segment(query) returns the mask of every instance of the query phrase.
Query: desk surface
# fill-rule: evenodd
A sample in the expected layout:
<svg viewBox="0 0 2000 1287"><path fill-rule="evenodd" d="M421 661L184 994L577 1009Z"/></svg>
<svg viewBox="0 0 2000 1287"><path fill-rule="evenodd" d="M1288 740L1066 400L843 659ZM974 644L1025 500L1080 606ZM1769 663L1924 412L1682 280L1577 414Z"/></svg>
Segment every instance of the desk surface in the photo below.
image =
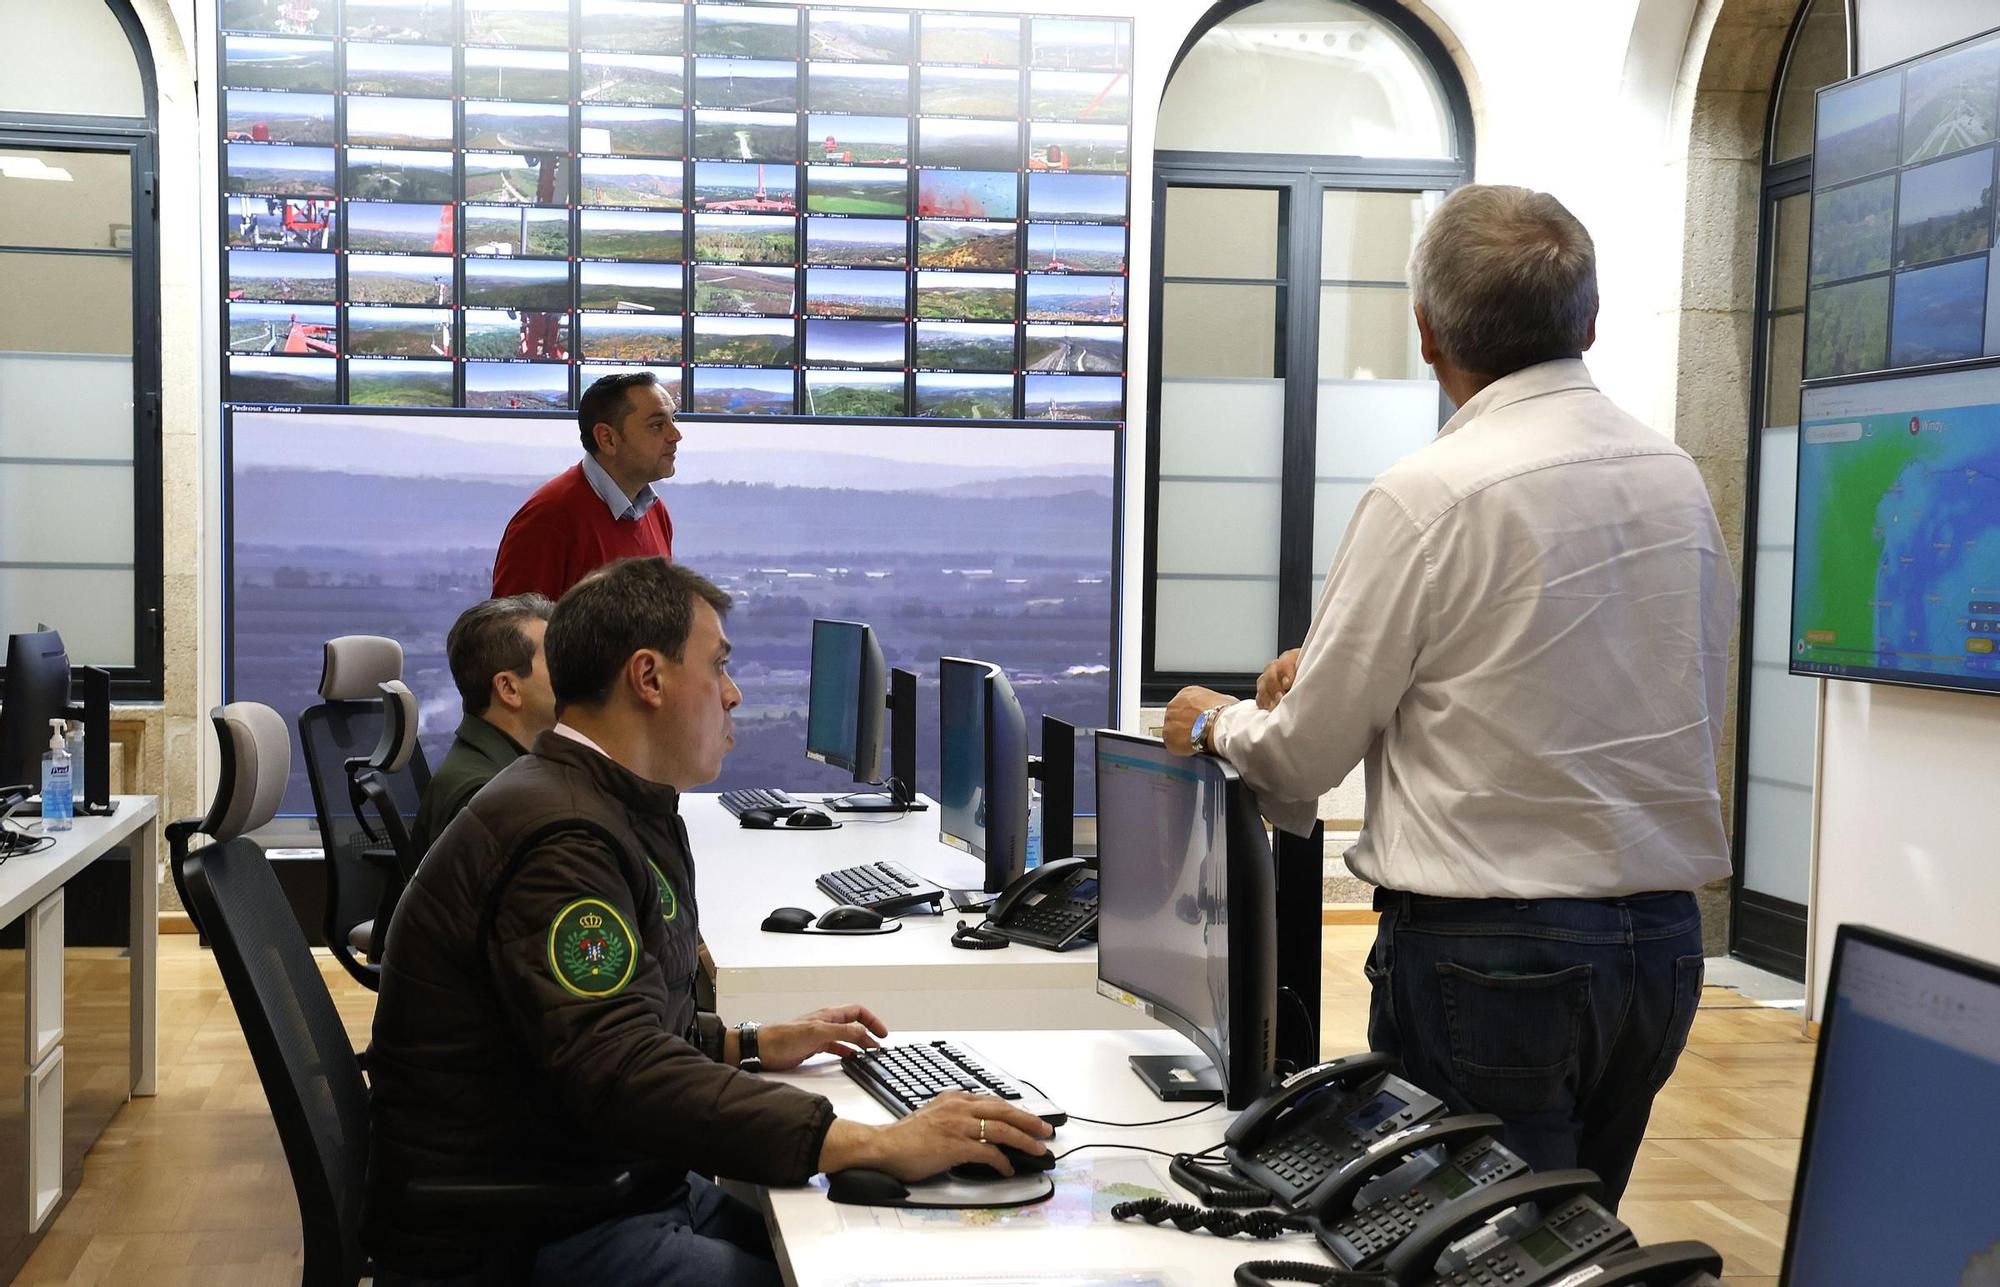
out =
<svg viewBox="0 0 2000 1287"><path fill-rule="evenodd" d="M1165 1226L1110 1222L1107 1208L1122 1196L1100 1192L1103 1184L1140 1176L1133 1163L1149 1166L1155 1186L1178 1202L1192 1199L1166 1179L1167 1158L1122 1149L1086 1149L1058 1163L1056 1197L1018 1213L922 1213L836 1205L825 1197L823 1177L800 1189L758 1189L755 1194L794 1287L832 1287L929 1275L973 1280L1060 1270L1068 1273L1151 1276L1188 1287L1229 1282L1235 1266L1249 1260L1286 1259L1331 1263L1309 1234L1289 1234L1268 1243L1190 1234ZM1188 1111L1188 1106L1161 1103L1129 1072L1127 1055L1189 1053L1192 1047L1176 1033L1157 1029L1050 1032L982 1031L955 1035L1017 1077L1033 1081L1071 1113L1125 1122L1151 1120ZM1050 1145L1059 1153L1085 1143L1117 1143L1173 1151L1196 1151L1218 1143L1232 1115L1218 1106L1180 1123L1121 1129L1073 1121L1058 1130ZM820 1061L780 1078L826 1096L842 1116L867 1123L888 1121L885 1112L831 1061Z"/></svg>
<svg viewBox="0 0 2000 1287"><path fill-rule="evenodd" d="M1094 945L1058 954L1016 944L1004 950L976 952L953 948L948 941L958 919L980 920L976 913L912 914L895 934L851 938L762 932L760 923L777 906L798 906L818 913L833 904L812 883L823 872L872 861L891 860L945 888L978 888L983 882L983 863L938 841L937 809L903 815L842 814L838 829L741 829L712 793L683 796L682 810L695 860L701 933L717 968L718 1010L727 1021L781 1020L825 1004L866 1003L894 1027L969 1029L1146 1026L1147 1020L1095 994L1097 963Z"/></svg>
<svg viewBox="0 0 2000 1287"><path fill-rule="evenodd" d="M83 868L158 816L157 796L116 796L117 810L109 816L76 817L71 831L53 833L57 843L38 853L13 855L0 865L0 925L8 924L27 912ZM27 819L21 824L39 833L40 819Z"/></svg>

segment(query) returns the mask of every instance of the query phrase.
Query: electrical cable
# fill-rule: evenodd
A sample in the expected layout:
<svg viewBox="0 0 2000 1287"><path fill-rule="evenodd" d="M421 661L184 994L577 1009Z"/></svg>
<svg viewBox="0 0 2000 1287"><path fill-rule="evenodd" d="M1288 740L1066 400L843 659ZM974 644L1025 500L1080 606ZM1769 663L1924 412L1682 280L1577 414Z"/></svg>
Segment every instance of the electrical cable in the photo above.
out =
<svg viewBox="0 0 2000 1287"><path fill-rule="evenodd" d="M1261 1240L1274 1239L1284 1234L1312 1232L1308 1218L1273 1210L1234 1210L1199 1207L1158 1197L1118 1203L1111 1210L1112 1219L1122 1221L1137 1219L1154 1226L1169 1223L1183 1232L1202 1230L1223 1238L1239 1235Z"/></svg>
<svg viewBox="0 0 2000 1287"><path fill-rule="evenodd" d="M1180 1122L1221 1106L1221 1101L1210 1101L1189 1112L1170 1117L1136 1122L1120 1122L1083 1116L1073 1112L1068 1113L1070 1120L1116 1128L1140 1128ZM1050 1097L1040 1087L1024 1078L1016 1078L1023 1084L1034 1090L1046 1100Z"/></svg>

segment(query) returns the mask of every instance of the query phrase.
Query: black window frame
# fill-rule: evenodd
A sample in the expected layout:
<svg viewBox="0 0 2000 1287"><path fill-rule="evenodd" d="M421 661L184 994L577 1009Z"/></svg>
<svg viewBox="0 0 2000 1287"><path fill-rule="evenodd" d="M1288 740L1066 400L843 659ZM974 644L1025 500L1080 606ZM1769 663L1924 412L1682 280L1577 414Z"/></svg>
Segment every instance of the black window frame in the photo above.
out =
<svg viewBox="0 0 2000 1287"><path fill-rule="evenodd" d="M52 114L0 111L0 149L57 149L129 156L132 195L131 208L132 321L134 665L110 668L113 701L154 703L164 698L163 476L158 207L158 93L150 46L136 15L123 0L104 0L124 31L139 72L146 111L145 117ZM105 250L0 245L0 251L103 257ZM32 629L32 621L8 629Z"/></svg>
<svg viewBox="0 0 2000 1287"><path fill-rule="evenodd" d="M1279 286L1275 352L1286 382L1279 519L1281 533L1311 532L1315 512L1320 280L1323 193L1330 190L1403 192L1450 191L1469 181L1475 164L1470 97L1442 39L1407 11L1383 0L1346 0L1391 27L1410 43L1444 96L1452 130L1454 158L1375 158L1156 149L1153 155L1150 291L1148 333L1146 473L1140 695L1142 705L1164 705L1184 686L1199 685L1242 697L1254 695L1256 673L1161 669L1155 666L1158 540L1161 523L1200 520L1160 513L1161 331L1164 318L1166 193L1169 186L1256 188L1280 192L1278 278L1240 283ZM1313 540L1280 539L1277 651L1298 645L1312 619ZM1168 74L1167 82L1211 28L1262 0L1226 0L1212 8L1186 37ZM1440 425L1452 410L1440 389Z"/></svg>

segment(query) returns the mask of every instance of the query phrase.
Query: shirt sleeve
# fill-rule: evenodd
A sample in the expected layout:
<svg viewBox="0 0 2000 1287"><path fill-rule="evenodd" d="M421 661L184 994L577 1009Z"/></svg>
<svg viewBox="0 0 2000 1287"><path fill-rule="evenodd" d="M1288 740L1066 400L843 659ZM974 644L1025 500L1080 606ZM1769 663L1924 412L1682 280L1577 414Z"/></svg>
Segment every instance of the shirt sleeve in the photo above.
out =
<svg viewBox="0 0 2000 1287"><path fill-rule="evenodd" d="M1290 832L1307 834L1316 819L1318 798L1345 778L1388 724L1411 683L1428 627L1428 565L1417 526L1394 499L1372 487L1363 497L1344 536L1303 645L1293 687L1272 711L1260 711L1254 702L1241 702L1220 712L1211 745L1255 787L1267 817Z"/></svg>
<svg viewBox="0 0 2000 1287"><path fill-rule="evenodd" d="M580 833L550 837L530 852L505 888L489 945L489 964L506 1021L572 1117L594 1138L620 1141L669 1165L767 1184L799 1184L817 1170L818 1155L834 1114L826 1099L721 1064L667 1025L676 1007L659 962L645 951L640 908L618 859L594 838Z"/></svg>

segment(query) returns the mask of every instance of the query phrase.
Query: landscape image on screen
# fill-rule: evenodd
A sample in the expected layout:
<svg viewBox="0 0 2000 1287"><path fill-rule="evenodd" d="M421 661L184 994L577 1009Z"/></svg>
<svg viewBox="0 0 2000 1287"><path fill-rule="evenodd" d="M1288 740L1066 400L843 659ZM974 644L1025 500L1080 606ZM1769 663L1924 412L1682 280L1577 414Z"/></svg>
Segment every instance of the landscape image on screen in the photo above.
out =
<svg viewBox="0 0 2000 1287"><path fill-rule="evenodd" d="M1987 264L1984 259L1971 259L1900 273L1895 278L1890 365L1913 366L1981 356L1986 312Z"/></svg>
<svg viewBox="0 0 2000 1287"><path fill-rule="evenodd" d="M1985 250L1990 246L1994 218L1993 149L1989 148L1905 170L1900 178L1895 256L1896 266L1901 268Z"/></svg>
<svg viewBox="0 0 2000 1287"><path fill-rule="evenodd" d="M1812 205L1811 256L1810 279L1818 283L1885 271L1890 267L1893 230L1895 226L1896 176L1888 175L1815 194Z"/></svg>
<svg viewBox="0 0 2000 1287"><path fill-rule="evenodd" d="M1815 289L1810 292L1807 316L1805 374L1808 379L1880 369L1887 363L1890 279L1885 276Z"/></svg>
<svg viewBox="0 0 2000 1287"><path fill-rule="evenodd" d="M1824 91L1819 95L1814 156L1814 185L1822 187L1894 167L1900 158L1899 140L1901 123L1902 73L1892 72Z"/></svg>
<svg viewBox="0 0 2000 1287"><path fill-rule="evenodd" d="M1903 131L1905 164L1912 164L1995 140L2000 117L2000 40L1988 39L1965 48L1915 64L1908 70Z"/></svg>

